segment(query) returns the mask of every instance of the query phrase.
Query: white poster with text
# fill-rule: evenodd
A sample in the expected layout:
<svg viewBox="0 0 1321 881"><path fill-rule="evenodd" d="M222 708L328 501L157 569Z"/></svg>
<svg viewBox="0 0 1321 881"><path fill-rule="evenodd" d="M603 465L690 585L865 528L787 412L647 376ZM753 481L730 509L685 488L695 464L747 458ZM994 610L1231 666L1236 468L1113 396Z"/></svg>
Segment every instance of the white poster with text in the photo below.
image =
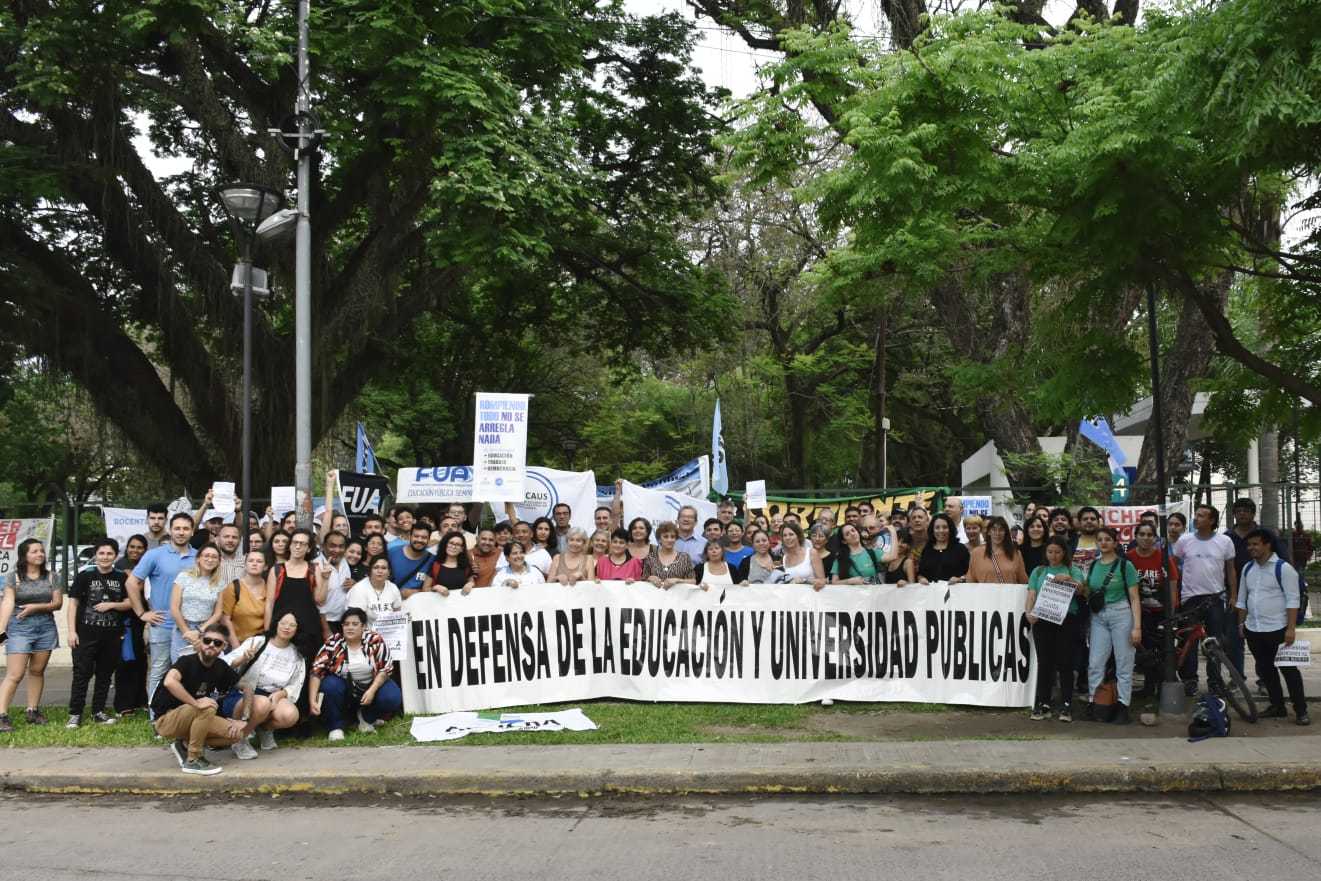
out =
<svg viewBox="0 0 1321 881"><path fill-rule="evenodd" d="M473 487L478 499L491 502L522 502L526 463L529 394L477 393L474 439Z"/></svg>

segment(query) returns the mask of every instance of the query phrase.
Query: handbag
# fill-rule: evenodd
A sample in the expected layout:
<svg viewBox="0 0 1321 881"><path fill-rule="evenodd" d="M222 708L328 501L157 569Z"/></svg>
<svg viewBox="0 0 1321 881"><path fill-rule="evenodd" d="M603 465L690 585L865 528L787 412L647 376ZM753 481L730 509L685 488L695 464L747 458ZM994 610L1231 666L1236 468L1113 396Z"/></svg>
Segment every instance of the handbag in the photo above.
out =
<svg viewBox="0 0 1321 881"><path fill-rule="evenodd" d="M1088 598L1088 605L1092 613L1097 614L1101 613L1104 609L1106 604L1105 594L1109 584L1113 577L1116 568L1122 560L1117 556L1116 559L1112 564L1100 588L1090 592Z"/></svg>

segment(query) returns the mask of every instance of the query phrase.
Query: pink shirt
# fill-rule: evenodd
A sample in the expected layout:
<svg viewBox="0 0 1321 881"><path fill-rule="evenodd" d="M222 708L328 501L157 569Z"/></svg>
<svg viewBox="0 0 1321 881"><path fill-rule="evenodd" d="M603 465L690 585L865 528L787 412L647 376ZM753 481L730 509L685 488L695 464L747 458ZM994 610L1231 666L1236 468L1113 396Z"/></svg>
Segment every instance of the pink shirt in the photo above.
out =
<svg viewBox="0 0 1321 881"><path fill-rule="evenodd" d="M598 579L623 581L630 580L641 580L642 574L642 559L631 557L621 564L615 564L607 554L597 558L596 567L596 575Z"/></svg>

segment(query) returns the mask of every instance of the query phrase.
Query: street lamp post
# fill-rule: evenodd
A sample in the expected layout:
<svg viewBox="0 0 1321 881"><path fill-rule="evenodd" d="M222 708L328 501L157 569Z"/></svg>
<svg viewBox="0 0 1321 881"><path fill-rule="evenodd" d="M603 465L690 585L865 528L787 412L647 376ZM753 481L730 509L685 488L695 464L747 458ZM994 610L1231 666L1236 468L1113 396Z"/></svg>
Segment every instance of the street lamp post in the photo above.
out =
<svg viewBox="0 0 1321 881"><path fill-rule="evenodd" d="M1157 482L1158 508L1162 540L1166 537L1168 493L1164 454L1162 413L1160 396L1156 299L1154 286L1148 285L1147 294L1149 352L1151 367L1153 436ZM1159 708L1161 713L1174 714L1182 713L1185 708L1185 697L1182 684L1178 679L1175 663L1175 645L1172 621L1174 611L1172 597L1165 597L1165 626L1163 636L1164 667L1160 689ZM1167 540L1163 556L1170 553Z"/></svg>
<svg viewBox="0 0 1321 881"><path fill-rule="evenodd" d="M252 253L258 226L282 207L283 198L278 192L257 184L239 183L218 188L216 192L228 216L240 255L239 269L242 276L243 294L243 346L241 488L242 507L241 518L244 551L248 551L248 538L250 533L252 438L251 414L252 406L251 382L252 366L253 298L253 274Z"/></svg>

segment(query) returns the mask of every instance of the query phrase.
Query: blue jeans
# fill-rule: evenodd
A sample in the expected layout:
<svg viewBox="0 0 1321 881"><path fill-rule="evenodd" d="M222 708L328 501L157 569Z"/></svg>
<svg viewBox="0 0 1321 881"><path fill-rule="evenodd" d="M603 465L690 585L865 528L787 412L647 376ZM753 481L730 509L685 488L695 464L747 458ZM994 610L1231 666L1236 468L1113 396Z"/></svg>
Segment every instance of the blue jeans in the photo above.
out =
<svg viewBox="0 0 1321 881"><path fill-rule="evenodd" d="M171 632L169 654L171 665L182 656L196 653L195 648L183 639L183 632L176 627ZM203 622L186 621L189 630L200 630Z"/></svg>
<svg viewBox="0 0 1321 881"><path fill-rule="evenodd" d="M1135 651L1130 638L1133 627L1133 612L1128 600L1108 604L1101 613L1091 614L1090 637L1090 651L1088 665L1089 698L1094 698L1097 689L1101 685L1109 656L1114 653L1119 702L1128 707L1131 703Z"/></svg>
<svg viewBox="0 0 1321 881"><path fill-rule="evenodd" d="M156 625L147 627L147 642L149 649L150 664L148 669L147 686L148 703L149 705L156 689L164 678L172 663L171 652L171 642L174 628Z"/></svg>
<svg viewBox="0 0 1321 881"><path fill-rule="evenodd" d="M352 720L360 708L364 719L373 724L384 717L398 714L402 708L402 694L400 686L388 679L378 690L371 704L360 707L358 700L346 679L336 675L330 675L321 684L322 703L320 715L328 731L346 728L346 720Z"/></svg>

